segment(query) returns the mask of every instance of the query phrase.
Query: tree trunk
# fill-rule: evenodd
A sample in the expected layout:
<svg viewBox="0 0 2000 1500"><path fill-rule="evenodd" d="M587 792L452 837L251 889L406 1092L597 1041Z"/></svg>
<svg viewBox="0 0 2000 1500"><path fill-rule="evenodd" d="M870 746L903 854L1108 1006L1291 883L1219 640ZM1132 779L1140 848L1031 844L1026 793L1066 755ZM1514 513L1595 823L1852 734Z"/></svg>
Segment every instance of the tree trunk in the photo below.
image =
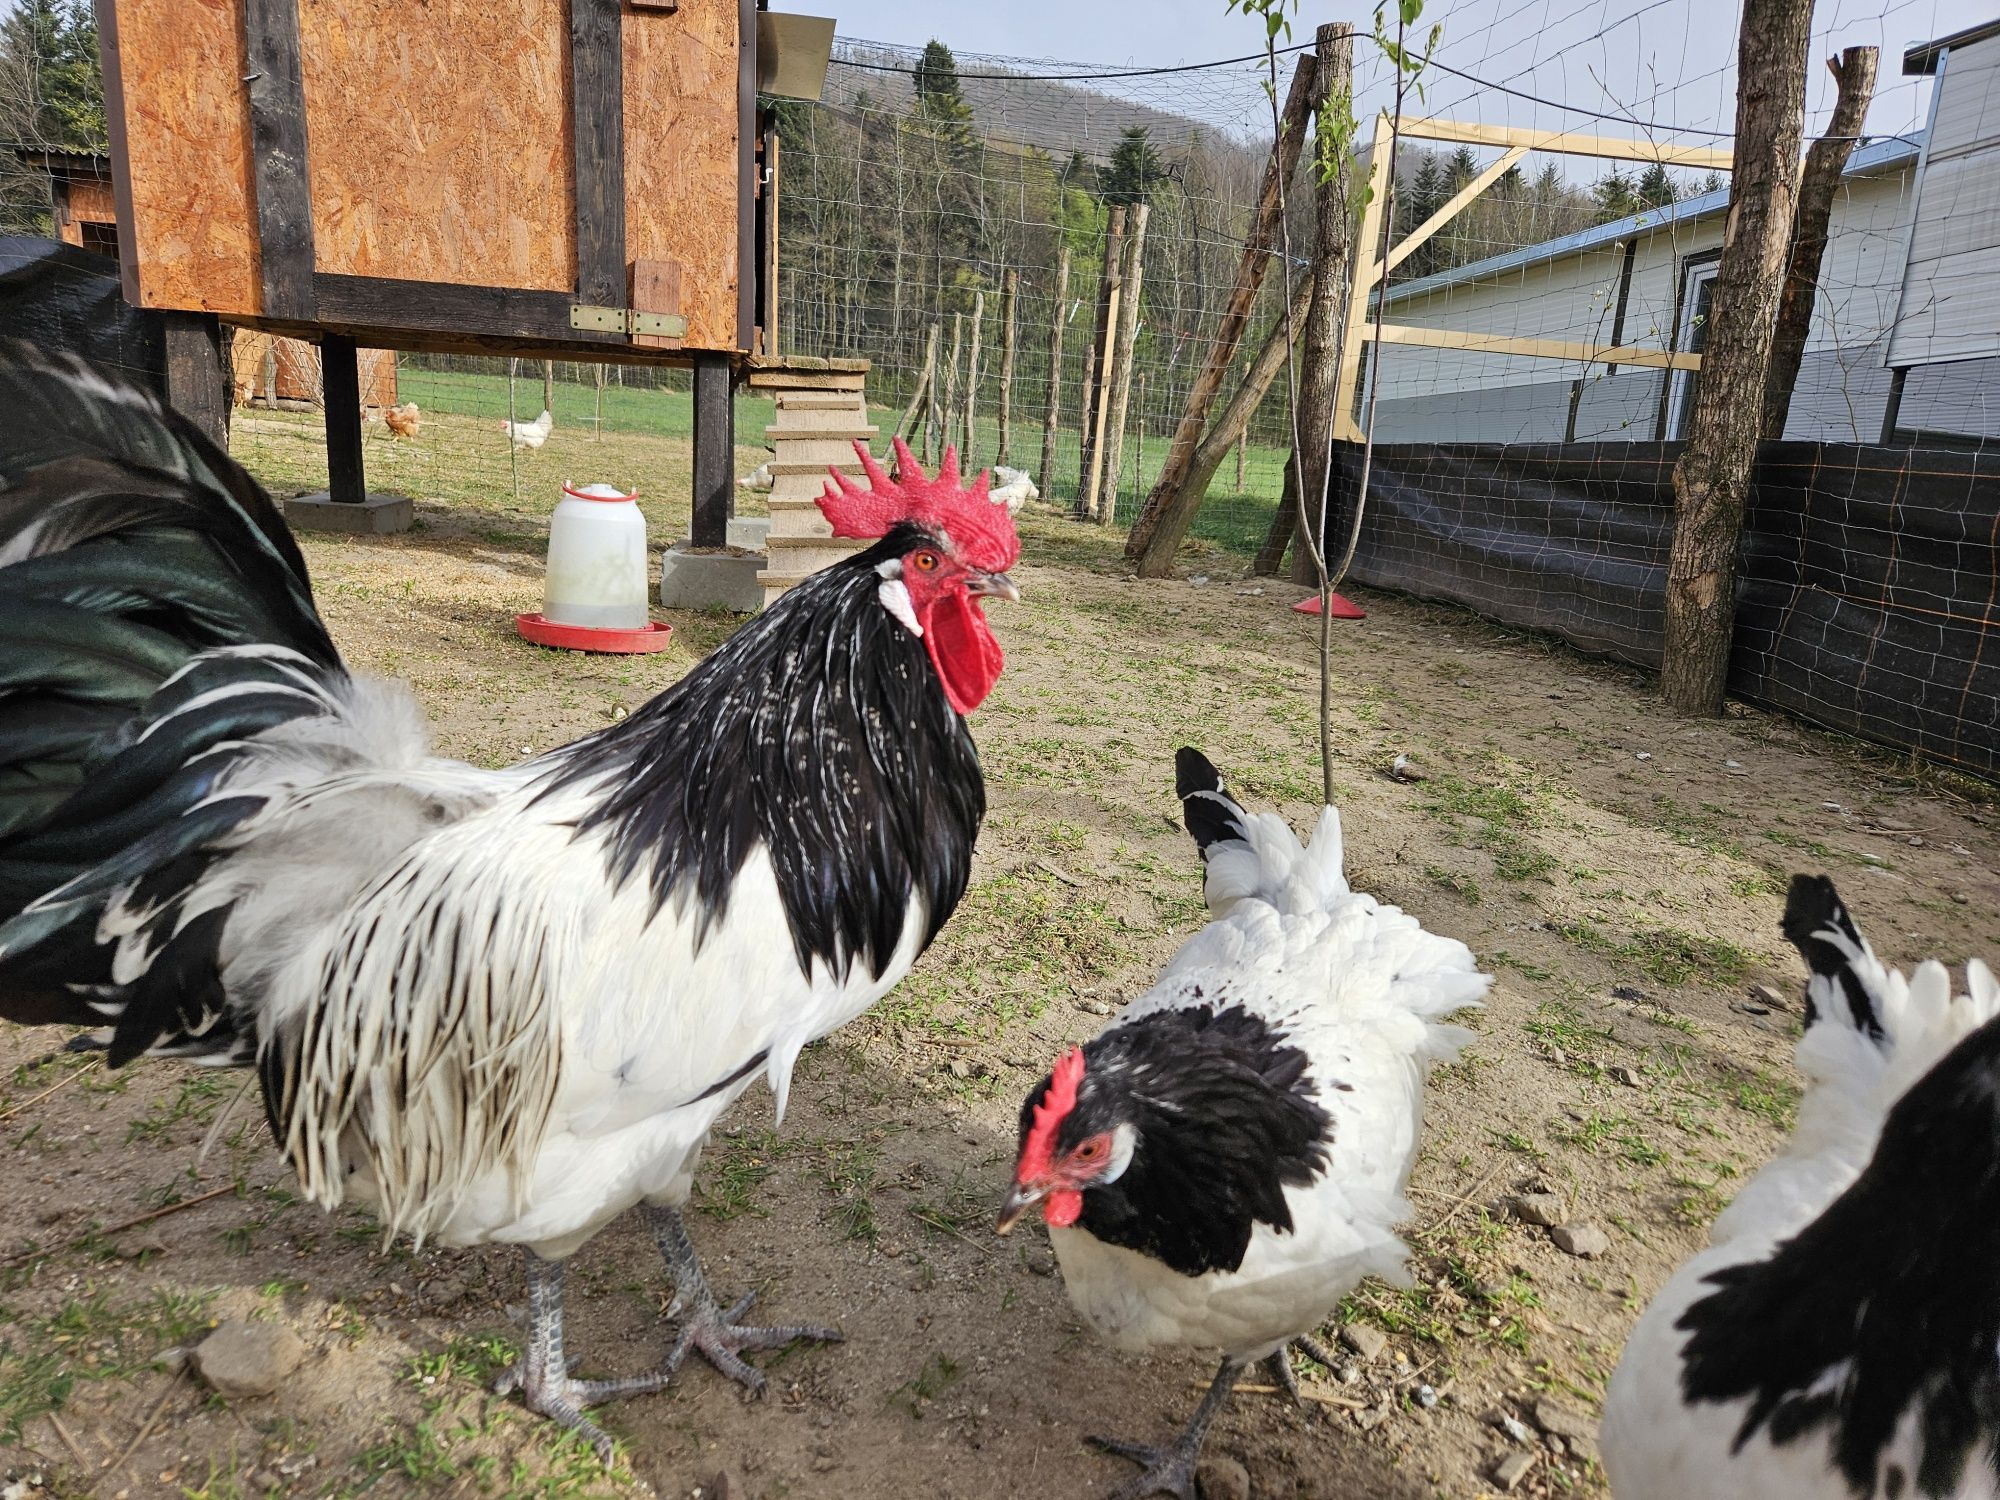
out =
<svg viewBox="0 0 2000 1500"><path fill-rule="evenodd" d="M1037 486L1044 500L1050 499L1054 468L1061 399L1063 349L1070 253L1066 245L1060 249L1057 264L1049 340L1049 369L1042 451Z"/></svg>
<svg viewBox="0 0 2000 1500"><path fill-rule="evenodd" d="M1310 533L1319 548L1330 547L1327 537L1338 368L1343 336L1343 290L1350 284L1352 260L1349 235L1348 174L1345 160L1335 155L1334 170L1315 183L1315 231L1311 274L1313 294L1303 333L1297 415L1300 541L1293 553L1291 578L1302 585L1318 583L1319 569L1305 540ZM1352 32L1344 23L1317 29L1317 99L1351 97ZM1332 154L1332 144L1316 142L1316 147Z"/></svg>
<svg viewBox="0 0 2000 1500"><path fill-rule="evenodd" d="M995 464L1005 464L1010 456L1011 422L1011 389L1014 375L1016 344L1016 306L1018 290L1018 272L1010 267L1003 275L1001 321L1002 349L999 378L1000 386L998 409L998 436Z"/></svg>
<svg viewBox="0 0 2000 1500"><path fill-rule="evenodd" d="M952 429L957 417L960 363L963 335L963 314L953 313L952 334L948 361L945 366L941 383L943 391L940 437L943 447L952 449Z"/></svg>
<svg viewBox="0 0 2000 1500"><path fill-rule="evenodd" d="M1311 54L1301 54L1282 113L1279 139L1274 144L1232 291L1203 364L1191 388L1160 475L1128 537L1126 555L1137 561L1140 576L1166 577L1201 494L1185 482L1209 410L1235 353L1267 266L1277 226L1281 185L1289 182L1295 170L1315 89L1316 64Z"/></svg>
<svg viewBox="0 0 2000 1500"><path fill-rule="evenodd" d="M1721 710L1733 632L1737 552L1760 428L1776 315L1795 215L1811 0L1745 0L1740 36L1734 167L1730 203L1688 441L1673 471L1676 517L1666 583L1662 692L1669 707L1682 714L1712 716Z"/></svg>
<svg viewBox="0 0 2000 1500"><path fill-rule="evenodd" d="M1084 371L1081 414L1077 517L1086 520L1094 518L1094 497L1090 480L1094 469L1097 417L1102 405L1102 388L1108 375L1108 360L1112 332L1110 321L1112 296L1119 278L1126 209L1121 205L1109 209L1100 278L1099 293L1094 315L1091 349Z"/></svg>
<svg viewBox="0 0 2000 1500"><path fill-rule="evenodd" d="M1809 148L1800 182L1796 229L1780 299L1763 405L1762 436L1774 441L1782 438L1810 330L1820 269L1827 242L1831 211L1844 168L1853 152L1871 99L1878 65L1878 50L1873 47L1851 47L1826 63L1837 82L1837 100L1825 134Z"/></svg>
<svg viewBox="0 0 2000 1500"><path fill-rule="evenodd" d="M552 360L543 360L543 409L552 413L554 398L554 364Z"/></svg>
<svg viewBox="0 0 2000 1500"><path fill-rule="evenodd" d="M1142 263L1150 206L1142 202L1133 208L1128 219L1121 276L1119 311L1112 350L1110 403L1107 430L1109 446L1098 510L1101 524L1114 524L1123 458L1124 432L1133 378L1132 366L1142 283Z"/></svg>
<svg viewBox="0 0 2000 1500"><path fill-rule="evenodd" d="M1253 575L1261 577L1273 577L1279 572L1287 547L1298 528L1300 508L1296 461L1289 456L1284 469L1280 502L1253 563Z"/></svg>
<svg viewBox="0 0 2000 1500"><path fill-rule="evenodd" d="M1236 463L1234 493L1241 495L1245 487L1247 448L1247 425L1242 435L1238 438L1236 450Z"/></svg>
<svg viewBox="0 0 2000 1500"><path fill-rule="evenodd" d="M1294 289L1289 312L1275 324L1243 380L1208 433L1203 437L1188 465L1184 486L1198 505L1230 451L1238 441L1288 359L1290 348L1285 334L1301 329L1308 312L1313 288L1313 277L1303 275Z"/></svg>

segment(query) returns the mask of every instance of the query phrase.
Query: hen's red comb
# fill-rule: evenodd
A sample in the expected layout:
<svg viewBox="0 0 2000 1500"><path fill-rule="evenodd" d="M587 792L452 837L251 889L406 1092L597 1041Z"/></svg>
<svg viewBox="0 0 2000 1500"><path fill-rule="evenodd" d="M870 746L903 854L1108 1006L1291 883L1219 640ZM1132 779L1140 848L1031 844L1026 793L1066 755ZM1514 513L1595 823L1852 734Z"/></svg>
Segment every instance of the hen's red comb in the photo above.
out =
<svg viewBox="0 0 2000 1500"><path fill-rule="evenodd" d="M902 438L893 439L898 477L892 480L861 441L853 443L871 486L865 489L835 468L819 506L837 536L870 539L886 535L898 522L909 521L939 534L967 564L990 573L1010 568L1019 557L1020 541L1006 505L988 499L989 473L981 471L969 490L961 488L956 449L947 446L935 478L926 476Z"/></svg>
<svg viewBox="0 0 2000 1500"><path fill-rule="evenodd" d="M1041 1103L1036 1106L1028 1135L1023 1145L1017 1171L1017 1182L1032 1183L1046 1175L1053 1163L1055 1138L1062 1121L1074 1108L1085 1069L1085 1058L1081 1049L1074 1047L1058 1059L1053 1069L1049 1086Z"/></svg>

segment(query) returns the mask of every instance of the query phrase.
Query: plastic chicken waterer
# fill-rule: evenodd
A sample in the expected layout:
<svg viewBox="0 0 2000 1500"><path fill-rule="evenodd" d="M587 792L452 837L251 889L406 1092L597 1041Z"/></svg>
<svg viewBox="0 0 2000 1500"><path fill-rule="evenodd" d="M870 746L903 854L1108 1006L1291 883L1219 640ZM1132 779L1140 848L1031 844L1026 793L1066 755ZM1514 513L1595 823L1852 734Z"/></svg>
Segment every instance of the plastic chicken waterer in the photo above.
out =
<svg viewBox="0 0 2000 1500"><path fill-rule="evenodd" d="M671 629L649 618L648 553L645 521L635 495L601 483L580 487L566 483L550 523L543 610L517 617L517 628L524 637L539 644L602 652L644 652L663 648Z"/></svg>

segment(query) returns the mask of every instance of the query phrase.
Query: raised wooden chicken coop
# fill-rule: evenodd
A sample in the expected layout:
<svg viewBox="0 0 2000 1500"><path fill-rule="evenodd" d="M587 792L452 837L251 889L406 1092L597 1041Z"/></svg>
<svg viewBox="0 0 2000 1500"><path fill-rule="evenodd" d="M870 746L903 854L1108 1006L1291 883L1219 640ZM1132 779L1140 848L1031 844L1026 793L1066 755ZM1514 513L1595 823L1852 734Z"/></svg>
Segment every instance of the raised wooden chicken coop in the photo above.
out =
<svg viewBox="0 0 2000 1500"><path fill-rule="evenodd" d="M99 0L124 293L134 305L194 317L197 333L226 322L321 345L333 500L362 501L357 347L691 364L709 430L696 429L697 516L712 490L729 506L731 434L713 426L730 405L700 396L775 342L759 320L777 253L762 163L772 158L756 96L804 72L816 92L833 23L762 13L758 0L440 0L393 6L357 0ZM219 375L193 404L227 389Z"/></svg>

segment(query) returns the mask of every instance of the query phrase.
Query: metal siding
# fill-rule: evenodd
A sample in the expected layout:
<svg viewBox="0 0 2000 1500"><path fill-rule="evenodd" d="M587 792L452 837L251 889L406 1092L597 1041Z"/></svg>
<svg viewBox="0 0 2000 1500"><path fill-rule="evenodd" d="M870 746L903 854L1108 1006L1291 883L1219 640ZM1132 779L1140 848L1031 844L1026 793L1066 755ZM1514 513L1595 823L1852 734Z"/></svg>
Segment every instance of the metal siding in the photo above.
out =
<svg viewBox="0 0 2000 1500"><path fill-rule="evenodd" d="M1889 342L1887 362L1900 367L2000 356L2000 37L1952 49L1943 60L1909 245L1899 314Z"/></svg>

